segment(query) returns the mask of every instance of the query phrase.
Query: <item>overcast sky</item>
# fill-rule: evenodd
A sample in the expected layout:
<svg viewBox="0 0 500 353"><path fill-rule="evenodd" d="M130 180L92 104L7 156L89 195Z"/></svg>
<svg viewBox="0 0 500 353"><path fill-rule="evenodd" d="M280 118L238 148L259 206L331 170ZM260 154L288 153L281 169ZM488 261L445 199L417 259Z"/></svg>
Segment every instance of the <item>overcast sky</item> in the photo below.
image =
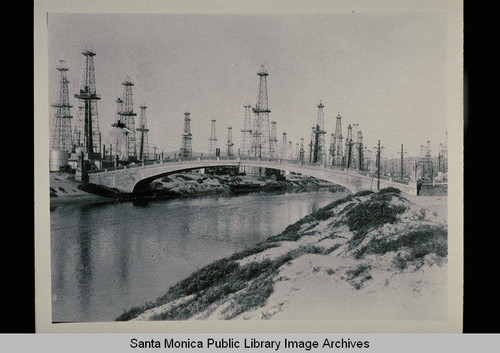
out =
<svg viewBox="0 0 500 353"><path fill-rule="evenodd" d="M379 139L387 149L387 157L399 150L401 142L410 155L418 155L420 146L429 139L435 156L439 142L444 142L446 127L447 85L446 17L438 13L370 14L347 13L337 14L228 15L158 14L50 14L48 20L49 98L53 102L56 89L58 59L64 59L69 69L71 113L76 117L78 101L72 95L78 92L84 57L81 52L89 44L96 53L94 58L97 93L102 97L98 104L99 122L103 144L113 143L111 124L115 121L116 98L122 95L123 89L121 83L128 75L135 84L133 90L135 111L139 114L139 103L144 102L147 106L150 150L154 146L166 152L180 149L184 111L190 109L194 151L207 151L211 119L215 118L220 148L226 142L228 125L233 127L233 138L236 148L240 147L245 104L256 105L259 78L257 72L262 64L267 67L270 119L277 121L277 133L279 142L284 131L295 144L303 136L308 142L312 126L317 117L317 105L321 99L324 106L327 146L335 126L335 117L341 113L344 137L348 124L358 123L368 148L374 147Z"/></svg>

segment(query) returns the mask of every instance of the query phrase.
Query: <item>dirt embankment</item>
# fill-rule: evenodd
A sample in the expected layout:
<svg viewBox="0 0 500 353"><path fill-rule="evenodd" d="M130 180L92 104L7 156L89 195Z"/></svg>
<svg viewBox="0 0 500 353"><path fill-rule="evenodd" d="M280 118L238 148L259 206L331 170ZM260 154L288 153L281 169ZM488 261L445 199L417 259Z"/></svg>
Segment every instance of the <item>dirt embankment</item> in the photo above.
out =
<svg viewBox="0 0 500 353"><path fill-rule="evenodd" d="M439 202L430 204L429 200L403 196L397 189L387 188L376 193L366 191L338 200L291 225L283 232L252 248L213 263L173 286L155 302L138 306L121 315L117 320L277 319L281 320L308 319L438 320L446 318L447 246L446 197L440 197Z"/></svg>

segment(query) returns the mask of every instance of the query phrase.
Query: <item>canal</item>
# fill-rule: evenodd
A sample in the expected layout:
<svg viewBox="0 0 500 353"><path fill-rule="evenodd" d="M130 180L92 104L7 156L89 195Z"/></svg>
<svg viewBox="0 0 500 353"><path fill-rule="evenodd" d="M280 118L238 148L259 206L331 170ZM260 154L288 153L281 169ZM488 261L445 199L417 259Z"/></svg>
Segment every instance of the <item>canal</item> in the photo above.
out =
<svg viewBox="0 0 500 353"><path fill-rule="evenodd" d="M332 192L327 189L316 191L280 193L256 193L234 196L209 196L167 200L158 200L138 203L128 202L87 205L65 205L51 208L51 266L52 288L52 322L85 322L112 321L124 311L163 295L169 287L188 276L194 271L214 261L231 255L281 232L288 226L308 214L350 193L348 191Z"/></svg>

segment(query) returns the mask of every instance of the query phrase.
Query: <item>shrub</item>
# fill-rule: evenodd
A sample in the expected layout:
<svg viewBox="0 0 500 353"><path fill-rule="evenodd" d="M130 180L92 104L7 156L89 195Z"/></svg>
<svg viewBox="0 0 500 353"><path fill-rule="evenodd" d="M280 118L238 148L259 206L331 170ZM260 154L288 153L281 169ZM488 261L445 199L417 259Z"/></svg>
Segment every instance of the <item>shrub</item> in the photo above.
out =
<svg viewBox="0 0 500 353"><path fill-rule="evenodd" d="M447 232L445 227L439 226L430 226L426 225L402 235L396 239L386 241L385 239L372 239L367 245L360 249L355 254L355 258L361 258L366 254L373 254L382 255L393 251L408 250L408 255L404 258L399 254L396 260L399 268L402 263L408 261L413 261L422 258L428 254L433 253L440 257L447 257Z"/></svg>
<svg viewBox="0 0 500 353"><path fill-rule="evenodd" d="M356 205L346 213L346 223L351 231L355 233L349 242L351 246L356 246L361 243L365 236L372 228L388 223L392 223L396 222L398 218L397 216L405 211L406 207L402 205L393 205L388 201L375 201L372 200Z"/></svg>
<svg viewBox="0 0 500 353"><path fill-rule="evenodd" d="M374 191L370 190L363 190L353 195L353 197L360 197L370 195L374 193Z"/></svg>

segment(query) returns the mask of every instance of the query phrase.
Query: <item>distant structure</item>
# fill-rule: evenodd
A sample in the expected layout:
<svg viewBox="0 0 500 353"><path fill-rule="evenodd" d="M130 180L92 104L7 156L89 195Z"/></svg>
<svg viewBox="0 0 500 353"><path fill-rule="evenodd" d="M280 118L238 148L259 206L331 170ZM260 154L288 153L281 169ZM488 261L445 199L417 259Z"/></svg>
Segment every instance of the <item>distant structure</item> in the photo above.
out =
<svg viewBox="0 0 500 353"><path fill-rule="evenodd" d="M217 143L216 133L216 129L215 125L216 121L217 120L213 119L211 121L211 131L209 141L209 156L212 157L216 156L216 151L217 147L216 143Z"/></svg>
<svg viewBox="0 0 500 353"><path fill-rule="evenodd" d="M123 103L122 99L118 97L115 101L116 105L116 111L115 122L110 126L120 129L116 139L115 146L115 151L117 158L123 160L125 155L126 155L126 151L123 151L123 149L126 145L127 133L123 128L126 126L121 122L121 117L120 112L122 111L122 107Z"/></svg>
<svg viewBox="0 0 500 353"><path fill-rule="evenodd" d="M363 138L362 131L358 129L357 136L356 148L357 160L357 164L356 168L360 170L364 170L364 165L363 142Z"/></svg>
<svg viewBox="0 0 500 353"><path fill-rule="evenodd" d="M62 167L68 164L69 154L72 150L72 138L71 121L72 117L69 109L73 107L69 103L69 98L68 81L66 73L68 69L65 64L65 60L59 60L59 65L57 69L59 72L59 77L56 89L56 101L51 105L54 109L54 113L51 127L50 144L50 171L57 171Z"/></svg>
<svg viewBox="0 0 500 353"><path fill-rule="evenodd" d="M358 155L358 139L359 135L358 134L358 130L359 124L353 122L352 127L352 141L351 158L351 162L350 164L352 169L357 169L359 164Z"/></svg>
<svg viewBox="0 0 500 353"><path fill-rule="evenodd" d="M96 88L94 62L95 53L92 49L86 48L82 53L84 57L84 64L80 84L79 93L74 95L78 100L78 108L73 137L73 143L75 148L79 146L79 150L86 155L86 159L92 164L100 164L100 152L101 148L100 144L101 134L100 136L97 102L100 98L96 92Z"/></svg>
<svg viewBox="0 0 500 353"><path fill-rule="evenodd" d="M432 159L430 143L430 140L427 140L427 145L425 149L425 154L423 159L423 163L422 174L424 180L428 180L432 181L434 176L434 167Z"/></svg>
<svg viewBox="0 0 500 353"><path fill-rule="evenodd" d="M277 137L276 122L272 120L271 125L270 138L269 142L270 146L270 158L277 158L277 141L278 143Z"/></svg>
<svg viewBox="0 0 500 353"><path fill-rule="evenodd" d="M253 136L253 152L255 157L271 157L270 142L270 130L269 114L271 111L268 105L268 100L267 79L268 73L262 64L261 69L256 73L260 77L259 82L258 94L256 106L252 109L254 113Z"/></svg>
<svg viewBox="0 0 500 353"><path fill-rule="evenodd" d="M448 153L447 136L447 132L445 132L445 139L444 143L440 143L439 145L438 164L438 173L440 173L440 177L443 179L447 179L448 167Z"/></svg>
<svg viewBox="0 0 500 353"><path fill-rule="evenodd" d="M352 156L352 149L353 145L352 134L352 127L349 123L347 130L347 134L345 142L345 147L344 152L343 163L344 167L349 168L351 168Z"/></svg>
<svg viewBox="0 0 500 353"><path fill-rule="evenodd" d="M229 157L233 156L233 148L234 144L232 138L232 127L230 126L228 127L228 131L227 144L226 142L227 148L227 156Z"/></svg>
<svg viewBox="0 0 500 353"><path fill-rule="evenodd" d="M243 129L241 130L242 134L242 142L240 151L240 155L244 157L248 157L252 156L253 142L252 143L253 136L252 138L251 117L251 105L244 105L245 111L244 116Z"/></svg>
<svg viewBox="0 0 500 353"><path fill-rule="evenodd" d="M126 147L127 154L127 158L130 162L137 160L137 151L135 129L135 116L138 115L134 112L133 101L133 97L132 88L134 85L130 80L130 76L126 76L125 81L122 82L123 87L122 108L118 114L121 118L121 123L124 123L124 128L127 132Z"/></svg>
<svg viewBox="0 0 500 353"><path fill-rule="evenodd" d="M298 160L301 162L304 162L304 156L305 152L304 147L304 138L301 138L300 141L301 141L300 144Z"/></svg>
<svg viewBox="0 0 500 353"><path fill-rule="evenodd" d="M282 134L282 140L279 150L280 148L279 156L280 158L285 159L287 158L286 154L287 148L287 134L288 133L284 132Z"/></svg>
<svg viewBox="0 0 500 353"><path fill-rule="evenodd" d="M336 118L336 124L334 138L333 164L333 165L340 166L342 165L343 153L343 147L342 140L343 142L342 129L341 120L342 118L340 114L341 113L339 113Z"/></svg>
<svg viewBox="0 0 500 353"><path fill-rule="evenodd" d="M330 143L329 147L328 162L330 165L334 165L335 149L335 136L333 132L331 135L330 133Z"/></svg>
<svg viewBox="0 0 500 353"><path fill-rule="evenodd" d="M183 132L181 135L181 140L180 157L183 158L188 158L192 157L192 137L190 125L190 113L191 112L187 111L184 114L184 123Z"/></svg>
<svg viewBox="0 0 500 353"><path fill-rule="evenodd" d="M143 161L149 159L149 154L148 133L149 129L147 127L147 120L146 111L147 107L143 102L138 108L140 108L140 116L139 127L135 130L139 132L139 154L138 159Z"/></svg>
<svg viewBox="0 0 500 353"><path fill-rule="evenodd" d="M316 124L313 128L312 141L312 163L326 163L325 144L325 135L326 133L324 129L324 114L323 110L324 106L321 102L317 105L318 109L318 115Z"/></svg>

